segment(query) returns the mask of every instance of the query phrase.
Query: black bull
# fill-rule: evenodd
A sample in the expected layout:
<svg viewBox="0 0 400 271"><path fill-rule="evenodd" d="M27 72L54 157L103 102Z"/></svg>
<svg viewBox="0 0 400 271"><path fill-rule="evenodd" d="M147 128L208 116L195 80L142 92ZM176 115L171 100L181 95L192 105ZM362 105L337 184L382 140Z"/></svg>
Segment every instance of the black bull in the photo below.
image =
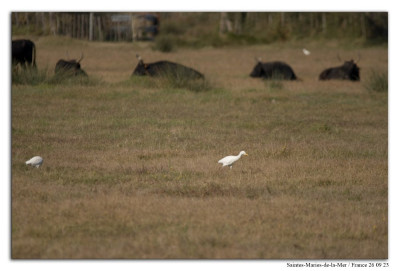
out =
<svg viewBox="0 0 400 271"><path fill-rule="evenodd" d="M21 40L16 40L12 41L12 61L14 65L21 64L21 65L24 69L27 65L36 68L36 60L35 62L36 54L36 49L35 45L32 41L23 39Z"/></svg>
<svg viewBox="0 0 400 271"><path fill-rule="evenodd" d="M62 59L57 62L56 65L55 70L55 74L63 75L68 76L77 76L81 75L83 76L87 76L86 72L82 69L81 70L80 60L82 60L82 57L79 61L73 60L69 60L67 61Z"/></svg>
<svg viewBox="0 0 400 271"><path fill-rule="evenodd" d="M258 61L258 62L254 68L250 75L252 77L260 77L266 79L271 79L292 80L296 80L297 78L293 70L289 65L285 63L280 61L268 62L264 62Z"/></svg>
<svg viewBox="0 0 400 271"><path fill-rule="evenodd" d="M150 63L145 64L142 59L138 55L139 62L132 74L133 75L145 76L143 75L156 76L166 76L170 75L176 78L182 77L190 79L204 79L204 75L197 71L193 69L180 64L168 61L161 61Z"/></svg>
<svg viewBox="0 0 400 271"><path fill-rule="evenodd" d="M360 68L356 65L358 64L352 60L348 61L344 61L346 62L341 66L325 69L319 76L319 80L323 80L338 79L345 80L358 81L360 80L360 76L359 72Z"/></svg>

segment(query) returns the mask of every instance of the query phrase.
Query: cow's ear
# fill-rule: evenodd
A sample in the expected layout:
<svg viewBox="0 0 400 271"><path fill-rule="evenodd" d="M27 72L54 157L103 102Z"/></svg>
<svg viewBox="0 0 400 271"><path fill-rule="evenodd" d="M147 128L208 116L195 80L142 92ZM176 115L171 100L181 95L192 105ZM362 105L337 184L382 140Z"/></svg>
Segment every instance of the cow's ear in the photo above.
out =
<svg viewBox="0 0 400 271"><path fill-rule="evenodd" d="M148 64L144 64L144 68L147 69L148 68Z"/></svg>

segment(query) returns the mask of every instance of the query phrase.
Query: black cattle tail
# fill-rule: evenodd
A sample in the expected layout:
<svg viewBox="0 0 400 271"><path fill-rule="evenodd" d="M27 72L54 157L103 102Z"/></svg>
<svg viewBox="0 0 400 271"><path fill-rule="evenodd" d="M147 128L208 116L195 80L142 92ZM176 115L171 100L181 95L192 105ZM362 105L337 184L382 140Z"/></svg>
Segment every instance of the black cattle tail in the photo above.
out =
<svg viewBox="0 0 400 271"><path fill-rule="evenodd" d="M268 62L261 62L261 60L258 60L256 66L255 66L250 74L251 77L257 77L266 79L283 80L297 80L297 76L295 74L293 70L289 65L285 63L280 61Z"/></svg>
<svg viewBox="0 0 400 271"><path fill-rule="evenodd" d="M30 67L36 68L36 48L34 43L30 40L27 40L24 39L20 40L16 40L12 41L12 61L13 65L16 65L20 64L23 68Z"/></svg>
<svg viewBox="0 0 400 271"><path fill-rule="evenodd" d="M319 80L327 80L336 79L343 80L360 81L360 69L357 65L355 61L351 60L349 61L345 61L345 62L342 66L334 67L323 70L319 76Z"/></svg>
<svg viewBox="0 0 400 271"><path fill-rule="evenodd" d="M168 61L160 61L152 63L144 63L140 56L137 55L139 62L132 74L132 76L146 76L144 75L153 76L171 76L177 78L182 77L190 79L204 79L204 75L197 71L193 69L180 64Z"/></svg>
<svg viewBox="0 0 400 271"><path fill-rule="evenodd" d="M81 57L79 60L65 60L61 59L56 63L55 70L55 74L57 75L70 76L79 76L79 75L83 76L87 76L86 72L82 69L81 68L80 62L83 58L83 53Z"/></svg>

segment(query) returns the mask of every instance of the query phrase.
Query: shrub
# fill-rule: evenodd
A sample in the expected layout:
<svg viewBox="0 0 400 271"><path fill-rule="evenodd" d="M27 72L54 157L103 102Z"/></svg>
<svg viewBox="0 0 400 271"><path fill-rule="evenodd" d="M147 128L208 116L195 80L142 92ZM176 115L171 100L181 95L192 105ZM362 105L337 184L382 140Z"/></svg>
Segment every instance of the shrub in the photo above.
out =
<svg viewBox="0 0 400 271"><path fill-rule="evenodd" d="M32 68L26 69L22 69L19 67L13 68L12 73L12 84L32 85L47 84L56 85L60 84L85 85L95 85L100 84L101 80L97 78L85 76L69 76L66 74L56 74L52 76L48 76L47 68L43 69L36 69Z"/></svg>
<svg viewBox="0 0 400 271"><path fill-rule="evenodd" d="M381 92L387 92L388 90L388 77L387 73L383 72L371 71L364 84L364 86L368 91Z"/></svg>
<svg viewBox="0 0 400 271"><path fill-rule="evenodd" d="M155 39L155 43L153 47L154 50L157 50L163 52L170 52L174 50L176 46L176 42L172 36L170 35L160 35Z"/></svg>
<svg viewBox="0 0 400 271"><path fill-rule="evenodd" d="M194 79L181 73L167 73L163 76L154 78L158 88L171 89L186 89L190 91L198 92L210 90L211 86L207 80L203 79Z"/></svg>
<svg viewBox="0 0 400 271"><path fill-rule="evenodd" d="M12 68L12 84L36 85L46 81L47 75L46 77L47 70L39 70L36 68L28 68L24 69L19 66L17 66Z"/></svg>

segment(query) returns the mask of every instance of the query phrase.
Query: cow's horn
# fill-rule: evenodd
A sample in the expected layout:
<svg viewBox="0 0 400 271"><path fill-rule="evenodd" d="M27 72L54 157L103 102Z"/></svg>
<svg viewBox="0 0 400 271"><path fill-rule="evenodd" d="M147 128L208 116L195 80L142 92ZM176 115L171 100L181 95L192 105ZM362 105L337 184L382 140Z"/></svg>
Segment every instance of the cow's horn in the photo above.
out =
<svg viewBox="0 0 400 271"><path fill-rule="evenodd" d="M77 61L79 64L80 62L83 58L84 56L82 51L80 59Z"/></svg>
<svg viewBox="0 0 400 271"><path fill-rule="evenodd" d="M337 54L337 57L340 62L342 62L342 61L339 54Z"/></svg>
<svg viewBox="0 0 400 271"><path fill-rule="evenodd" d="M262 58L260 57L255 57L256 62L262 62Z"/></svg>
<svg viewBox="0 0 400 271"><path fill-rule="evenodd" d="M136 54L137 59L140 61L142 60L141 56L138 54Z"/></svg>
<svg viewBox="0 0 400 271"><path fill-rule="evenodd" d="M361 56L359 51L358 53L358 57L357 61L354 62L357 63L361 60Z"/></svg>

